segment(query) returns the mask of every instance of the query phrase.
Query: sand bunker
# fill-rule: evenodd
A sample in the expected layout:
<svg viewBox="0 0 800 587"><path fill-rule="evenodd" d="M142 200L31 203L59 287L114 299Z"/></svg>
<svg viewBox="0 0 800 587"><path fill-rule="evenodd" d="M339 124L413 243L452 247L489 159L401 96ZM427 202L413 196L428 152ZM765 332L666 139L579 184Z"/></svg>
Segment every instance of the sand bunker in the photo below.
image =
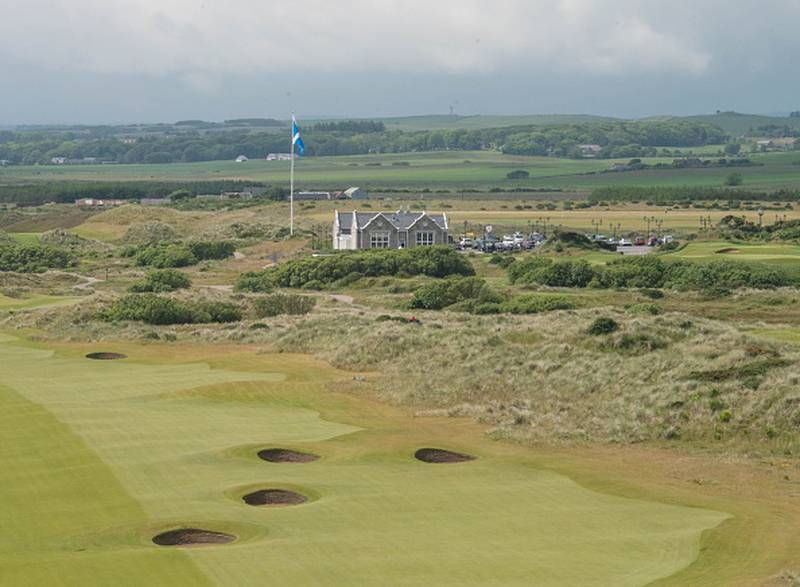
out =
<svg viewBox="0 0 800 587"><path fill-rule="evenodd" d="M281 489L262 489L243 496L242 499L246 504L254 506L279 506L296 505L304 503L308 500L306 496L289 490Z"/></svg>
<svg viewBox="0 0 800 587"><path fill-rule="evenodd" d="M86 355L86 358L97 360L111 360L124 359L128 356L120 353L108 352L94 352Z"/></svg>
<svg viewBox="0 0 800 587"><path fill-rule="evenodd" d="M474 456L441 449L431 448L423 448L415 451L415 458L426 463L455 463L475 460Z"/></svg>
<svg viewBox="0 0 800 587"><path fill-rule="evenodd" d="M315 461L321 458L317 455L279 448L263 449L258 452L258 456L263 460L276 463L302 463Z"/></svg>
<svg viewBox="0 0 800 587"><path fill-rule="evenodd" d="M182 528L161 533L153 537L152 541L156 544L162 546L189 546L204 545L225 544L235 541L236 537L229 534L194 528Z"/></svg>
<svg viewBox="0 0 800 587"><path fill-rule="evenodd" d="M715 254L733 254L738 253L741 251L738 249L733 247L730 247L721 249L715 251Z"/></svg>

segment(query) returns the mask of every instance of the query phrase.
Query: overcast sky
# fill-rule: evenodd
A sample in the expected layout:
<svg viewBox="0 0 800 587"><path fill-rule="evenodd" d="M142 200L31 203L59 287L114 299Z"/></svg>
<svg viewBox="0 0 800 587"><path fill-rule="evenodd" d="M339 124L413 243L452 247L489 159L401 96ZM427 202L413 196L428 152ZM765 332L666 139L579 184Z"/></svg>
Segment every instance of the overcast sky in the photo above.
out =
<svg viewBox="0 0 800 587"><path fill-rule="evenodd" d="M703 113L720 109L767 113L800 109L800 77L798 69L800 0L223 0L0 0L0 124L148 122L198 118L208 120L257 116L285 118L293 108L302 117L333 116L382 116L433 113L487 114L578 113L626 116Z"/></svg>

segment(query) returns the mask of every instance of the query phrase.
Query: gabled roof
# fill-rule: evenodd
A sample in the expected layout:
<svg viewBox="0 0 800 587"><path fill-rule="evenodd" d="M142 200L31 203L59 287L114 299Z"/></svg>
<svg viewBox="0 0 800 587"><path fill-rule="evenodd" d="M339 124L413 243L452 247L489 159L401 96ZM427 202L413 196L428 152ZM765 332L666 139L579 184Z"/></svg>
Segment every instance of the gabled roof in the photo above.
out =
<svg viewBox="0 0 800 587"><path fill-rule="evenodd" d="M340 212L336 212L338 224L341 229L348 230L352 229L353 220L355 216L357 229L362 229L366 227L377 218L381 217L398 230L407 230L423 218L428 218L438 226L441 230L447 230L447 217L443 214L429 214L425 212L404 212L400 211L394 212Z"/></svg>

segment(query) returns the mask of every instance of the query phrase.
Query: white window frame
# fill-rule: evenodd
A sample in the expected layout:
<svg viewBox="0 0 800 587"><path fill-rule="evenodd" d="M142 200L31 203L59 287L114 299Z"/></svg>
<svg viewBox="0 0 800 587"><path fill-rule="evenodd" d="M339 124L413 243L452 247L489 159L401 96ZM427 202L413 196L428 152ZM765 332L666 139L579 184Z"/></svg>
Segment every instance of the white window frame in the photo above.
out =
<svg viewBox="0 0 800 587"><path fill-rule="evenodd" d="M416 246L433 246L435 243L435 231L416 231L415 242Z"/></svg>
<svg viewBox="0 0 800 587"><path fill-rule="evenodd" d="M390 231L374 231L369 234L370 241L369 242L370 248L390 248Z"/></svg>

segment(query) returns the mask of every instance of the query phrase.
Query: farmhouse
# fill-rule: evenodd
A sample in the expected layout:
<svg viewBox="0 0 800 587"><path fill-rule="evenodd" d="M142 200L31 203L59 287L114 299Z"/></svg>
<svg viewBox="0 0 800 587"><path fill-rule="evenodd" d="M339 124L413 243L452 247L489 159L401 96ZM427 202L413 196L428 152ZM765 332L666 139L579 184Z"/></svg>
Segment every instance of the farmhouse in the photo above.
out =
<svg viewBox="0 0 800 587"><path fill-rule="evenodd" d="M448 240L448 220L446 214L429 214L425 212L409 212L405 211L389 212L341 212L335 211L333 227L333 248L337 250L348 250L378 248L400 248L446 244Z"/></svg>

